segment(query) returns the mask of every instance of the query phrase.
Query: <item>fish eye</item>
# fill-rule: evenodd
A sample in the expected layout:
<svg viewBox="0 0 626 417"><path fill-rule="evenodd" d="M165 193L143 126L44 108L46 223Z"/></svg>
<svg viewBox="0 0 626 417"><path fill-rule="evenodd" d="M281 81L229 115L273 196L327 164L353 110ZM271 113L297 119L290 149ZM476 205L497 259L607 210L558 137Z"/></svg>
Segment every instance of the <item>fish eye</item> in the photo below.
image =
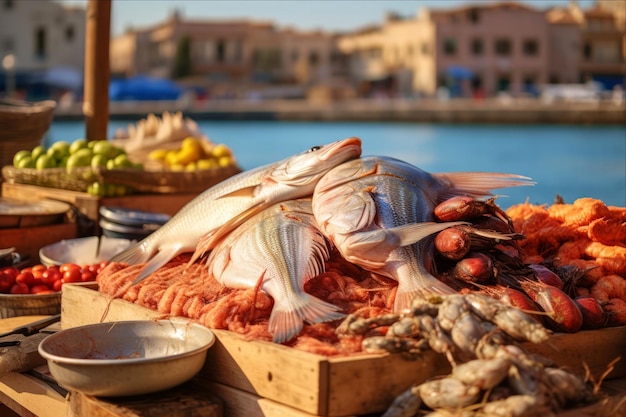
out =
<svg viewBox="0 0 626 417"><path fill-rule="evenodd" d="M318 145L319 146L314 146L309 149L308 152L311 153L309 152L314 152L319 150L323 147Z"/></svg>

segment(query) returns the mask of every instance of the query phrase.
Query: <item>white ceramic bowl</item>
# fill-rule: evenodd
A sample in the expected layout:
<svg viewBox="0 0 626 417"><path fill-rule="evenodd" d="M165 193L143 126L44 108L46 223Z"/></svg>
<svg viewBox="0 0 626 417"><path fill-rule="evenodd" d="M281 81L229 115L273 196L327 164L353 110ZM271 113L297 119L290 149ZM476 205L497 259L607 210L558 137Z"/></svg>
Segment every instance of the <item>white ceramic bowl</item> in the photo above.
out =
<svg viewBox="0 0 626 417"><path fill-rule="evenodd" d="M66 263L74 263L80 265L89 265L99 263L106 260L119 253L130 246L134 242L133 240L109 237L105 236L100 237L96 236L90 236L90 237L62 240L58 242L42 247L39 252L41 263L47 266L54 265L60 265ZM100 239L100 246L97 247Z"/></svg>
<svg viewBox="0 0 626 417"><path fill-rule="evenodd" d="M48 366L52 375L59 384L67 389L82 392L90 395L112 397L137 395L155 392L174 387L192 378L203 367L208 349L214 344L216 338L211 330L203 326L186 321L173 319L156 321L146 320L111 322L82 326L63 330L47 337L39 344L39 352L48 362Z"/></svg>

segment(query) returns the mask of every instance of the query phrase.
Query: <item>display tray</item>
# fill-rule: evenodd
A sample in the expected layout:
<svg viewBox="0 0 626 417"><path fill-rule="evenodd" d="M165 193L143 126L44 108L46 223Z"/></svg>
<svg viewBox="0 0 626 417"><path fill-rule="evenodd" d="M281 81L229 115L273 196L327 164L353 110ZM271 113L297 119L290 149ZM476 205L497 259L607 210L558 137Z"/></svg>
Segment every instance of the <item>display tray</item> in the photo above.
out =
<svg viewBox="0 0 626 417"><path fill-rule="evenodd" d="M398 354L364 354L347 357L327 357L301 351L281 345L262 341L246 341L239 335L225 330L214 330L217 340L214 346L209 350L206 363L199 376L208 386L220 391L215 393L221 396L238 396L249 400L230 410L237 416L253 415L254 409L247 409L247 404L272 410L261 414L266 416L293 415L347 416L370 414L384 411L395 397L413 385L435 376L450 373L449 365L442 355L427 351L420 360L408 361ZM594 378L599 378L614 360L622 356L626 350L626 326L570 334L555 334L545 343L538 345L526 345L529 351L542 354L584 376L587 366ZM100 293L94 285L69 284L63 290L61 326L65 328L106 321L162 318L161 313ZM620 359L606 378L620 378L626 376L626 360ZM229 398L223 398L228 406Z"/></svg>

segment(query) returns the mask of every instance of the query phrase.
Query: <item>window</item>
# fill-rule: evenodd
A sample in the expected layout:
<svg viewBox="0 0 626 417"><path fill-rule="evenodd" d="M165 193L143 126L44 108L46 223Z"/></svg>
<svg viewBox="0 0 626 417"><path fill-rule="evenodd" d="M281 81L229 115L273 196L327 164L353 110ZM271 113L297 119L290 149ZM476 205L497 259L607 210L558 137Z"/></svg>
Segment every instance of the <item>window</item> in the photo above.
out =
<svg viewBox="0 0 626 417"><path fill-rule="evenodd" d="M505 92L509 90L510 82L510 77L507 75L499 75L497 79L496 87L498 92Z"/></svg>
<svg viewBox="0 0 626 417"><path fill-rule="evenodd" d="M507 56L511 55L512 51L512 45L510 40L508 39L497 39L494 46L495 54L499 56Z"/></svg>
<svg viewBox="0 0 626 417"><path fill-rule="evenodd" d="M476 38L472 40L470 46L471 51L472 55L483 55L484 48L484 44L482 39Z"/></svg>
<svg viewBox="0 0 626 417"><path fill-rule="evenodd" d="M65 38L67 42L72 42L75 36L75 31L73 26L67 26L65 30Z"/></svg>
<svg viewBox="0 0 626 417"><path fill-rule="evenodd" d="M225 61L226 50L226 46L224 41L220 39L217 43L216 48L216 56L217 62L221 62L220 63Z"/></svg>
<svg viewBox="0 0 626 417"><path fill-rule="evenodd" d="M450 38L446 38L443 42L443 51L445 55L447 55L451 56L456 54L456 42L454 39Z"/></svg>
<svg viewBox="0 0 626 417"><path fill-rule="evenodd" d="M14 1L12 0L4 0L4 9L6 10L10 10L14 8Z"/></svg>
<svg viewBox="0 0 626 417"><path fill-rule="evenodd" d="M311 66L315 66L319 63L320 59L319 58L319 54L315 51L311 51L308 56L308 61Z"/></svg>
<svg viewBox="0 0 626 417"><path fill-rule="evenodd" d="M528 39L523 41L523 51L524 55L529 56L534 56L538 55L539 49L539 45L537 41L537 40L532 39Z"/></svg>
<svg viewBox="0 0 626 417"><path fill-rule="evenodd" d="M480 19L480 13L478 9L474 8L471 8L468 13L468 17L469 21L475 24L479 23Z"/></svg>
<svg viewBox="0 0 626 417"><path fill-rule="evenodd" d="M41 59L45 59L46 53L46 33L44 28L37 28L35 32L35 54L36 58Z"/></svg>
<svg viewBox="0 0 626 417"><path fill-rule="evenodd" d="M591 60L592 54L592 47L590 43L585 43L583 46L583 56L585 60Z"/></svg>
<svg viewBox="0 0 626 417"><path fill-rule="evenodd" d="M425 56L429 55L430 51L429 44L426 42L425 42L421 44L421 54Z"/></svg>
<svg viewBox="0 0 626 417"><path fill-rule="evenodd" d="M291 54L291 61L295 63L298 60L299 56L298 50L294 49Z"/></svg>

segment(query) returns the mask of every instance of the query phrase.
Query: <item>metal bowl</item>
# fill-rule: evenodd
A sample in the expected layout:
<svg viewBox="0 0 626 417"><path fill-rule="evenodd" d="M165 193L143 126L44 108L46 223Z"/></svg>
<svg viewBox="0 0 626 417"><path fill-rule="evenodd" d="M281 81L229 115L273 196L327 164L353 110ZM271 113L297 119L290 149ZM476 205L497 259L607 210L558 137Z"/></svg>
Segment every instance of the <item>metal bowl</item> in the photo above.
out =
<svg viewBox="0 0 626 417"><path fill-rule="evenodd" d="M48 362L48 366L52 375L59 384L67 389L82 392L89 395L111 397L138 395L160 391L176 386L190 379L200 371L206 359L207 351L215 341L214 333L206 327L185 320L172 320L153 321L147 320L113 322L82 326L63 330L47 337L39 344L39 352Z"/></svg>

